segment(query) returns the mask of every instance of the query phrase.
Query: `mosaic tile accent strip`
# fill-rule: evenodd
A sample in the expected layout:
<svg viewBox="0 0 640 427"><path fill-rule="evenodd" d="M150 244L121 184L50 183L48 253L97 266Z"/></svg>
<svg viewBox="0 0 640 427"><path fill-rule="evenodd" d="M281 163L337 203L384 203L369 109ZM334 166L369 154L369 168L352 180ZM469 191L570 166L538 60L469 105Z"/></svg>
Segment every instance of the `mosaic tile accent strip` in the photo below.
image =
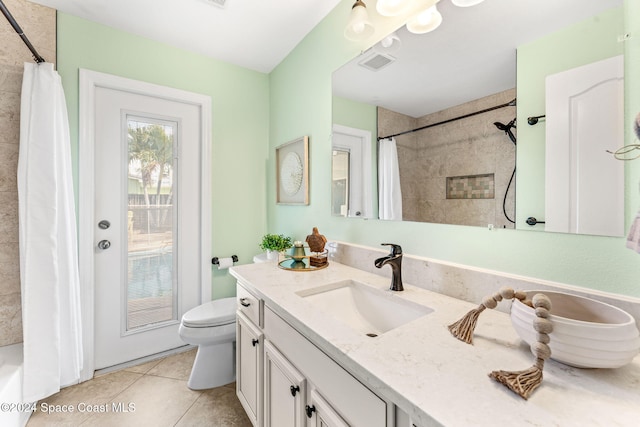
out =
<svg viewBox="0 0 640 427"><path fill-rule="evenodd" d="M495 198L495 183L494 174L480 174L482 175L477 175L453 177L447 177L446 195L447 199L491 199Z"/></svg>

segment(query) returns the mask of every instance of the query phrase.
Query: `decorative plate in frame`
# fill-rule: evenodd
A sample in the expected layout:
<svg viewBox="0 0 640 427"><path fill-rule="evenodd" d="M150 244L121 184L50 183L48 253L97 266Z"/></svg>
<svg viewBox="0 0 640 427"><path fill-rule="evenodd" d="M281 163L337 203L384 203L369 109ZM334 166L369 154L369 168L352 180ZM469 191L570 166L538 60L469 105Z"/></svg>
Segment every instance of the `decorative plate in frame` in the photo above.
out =
<svg viewBox="0 0 640 427"><path fill-rule="evenodd" d="M276 148L276 166L277 204L300 205L309 205L308 184L308 135L297 139L281 145Z"/></svg>

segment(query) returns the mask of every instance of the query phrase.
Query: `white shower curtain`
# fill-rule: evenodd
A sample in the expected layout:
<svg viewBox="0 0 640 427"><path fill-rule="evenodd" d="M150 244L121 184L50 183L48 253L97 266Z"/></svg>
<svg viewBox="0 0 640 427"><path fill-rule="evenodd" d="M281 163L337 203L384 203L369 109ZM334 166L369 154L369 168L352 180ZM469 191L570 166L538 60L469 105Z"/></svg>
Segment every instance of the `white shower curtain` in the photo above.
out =
<svg viewBox="0 0 640 427"><path fill-rule="evenodd" d="M402 199L396 141L393 137L379 141L379 167L378 171L379 179L379 215L380 219L395 220L402 220Z"/></svg>
<svg viewBox="0 0 640 427"><path fill-rule="evenodd" d="M18 168L20 265L21 279L24 362L23 387L23 402L32 402L58 392L62 387L79 381L82 360L79 274L78 270L76 220L72 176L69 131L66 105L60 77L50 63L25 63L21 103L20 146Z"/></svg>

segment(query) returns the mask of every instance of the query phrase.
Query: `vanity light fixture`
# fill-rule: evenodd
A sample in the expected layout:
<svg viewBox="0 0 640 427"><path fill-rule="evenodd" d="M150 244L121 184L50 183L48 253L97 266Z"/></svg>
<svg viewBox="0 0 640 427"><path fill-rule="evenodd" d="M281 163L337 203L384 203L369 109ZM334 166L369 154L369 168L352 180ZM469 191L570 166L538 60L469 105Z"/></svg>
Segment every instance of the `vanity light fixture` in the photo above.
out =
<svg viewBox="0 0 640 427"><path fill-rule="evenodd" d="M380 15L389 17L396 16L401 14L407 10L412 1L413 0L378 0L376 4L376 9Z"/></svg>
<svg viewBox="0 0 640 427"><path fill-rule="evenodd" d="M485 0L451 0L453 4L459 7L467 7L474 6L484 1Z"/></svg>
<svg viewBox="0 0 640 427"><path fill-rule="evenodd" d="M409 14L406 24L408 31L417 34L423 34L435 30L442 22L443 18L437 9L436 4L441 0L377 0L376 6L376 10L381 16L390 17L399 16L405 14ZM352 8L351 16L345 32L345 37L352 40L357 41L364 40L373 34L374 30L373 26L369 20L365 4L360 0L356 0ZM466 7L475 6L485 0L451 0L454 5L460 7Z"/></svg>
<svg viewBox="0 0 640 427"><path fill-rule="evenodd" d="M398 51L401 45L401 41L398 35L397 35L395 31L382 39L377 46L377 50L378 50L384 53L388 53Z"/></svg>
<svg viewBox="0 0 640 427"><path fill-rule="evenodd" d="M348 24L344 32L345 38L355 41L360 41L366 39L373 34L374 28L369 18L365 3L360 0L356 0L352 8Z"/></svg>
<svg viewBox="0 0 640 427"><path fill-rule="evenodd" d="M434 30L439 27L443 20L442 16L437 9L435 3L434 5L418 13L406 23L407 30L415 34L423 34Z"/></svg>

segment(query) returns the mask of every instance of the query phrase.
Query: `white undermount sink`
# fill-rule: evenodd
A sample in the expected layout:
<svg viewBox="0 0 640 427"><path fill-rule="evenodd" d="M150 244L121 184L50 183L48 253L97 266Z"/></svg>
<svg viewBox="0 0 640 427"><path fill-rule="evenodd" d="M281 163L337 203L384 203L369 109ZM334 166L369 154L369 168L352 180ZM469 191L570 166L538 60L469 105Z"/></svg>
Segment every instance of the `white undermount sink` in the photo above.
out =
<svg viewBox="0 0 640 427"><path fill-rule="evenodd" d="M380 290L353 280L345 280L298 292L299 296L312 303L323 311L355 330L371 337L375 337L425 315L431 313L434 309L394 296L390 290Z"/></svg>

